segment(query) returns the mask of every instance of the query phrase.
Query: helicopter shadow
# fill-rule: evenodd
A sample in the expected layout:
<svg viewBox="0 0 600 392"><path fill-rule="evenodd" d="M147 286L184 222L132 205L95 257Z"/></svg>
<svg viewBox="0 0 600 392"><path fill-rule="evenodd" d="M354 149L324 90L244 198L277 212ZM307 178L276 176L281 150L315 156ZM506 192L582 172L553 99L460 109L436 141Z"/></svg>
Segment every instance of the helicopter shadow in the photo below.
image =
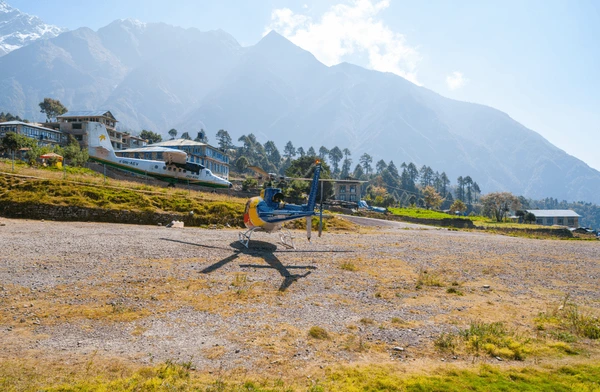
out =
<svg viewBox="0 0 600 392"><path fill-rule="evenodd" d="M165 238L161 238L161 240L175 242L212 249L229 250L233 250L233 254L201 270L200 273L205 274L209 274L236 260L241 255L249 255L255 257L260 257L265 261L267 265L261 264L240 264L240 268L275 269L284 279L278 290L282 292L286 291L294 282L311 274L312 270L316 270L317 266L287 266L282 263L274 253L278 252L276 245L266 242L253 240L247 248L238 241L232 242L229 248L204 245L200 244ZM303 274L295 274L289 271L296 269L310 270ZM332 251L306 251L307 253L330 252Z"/></svg>

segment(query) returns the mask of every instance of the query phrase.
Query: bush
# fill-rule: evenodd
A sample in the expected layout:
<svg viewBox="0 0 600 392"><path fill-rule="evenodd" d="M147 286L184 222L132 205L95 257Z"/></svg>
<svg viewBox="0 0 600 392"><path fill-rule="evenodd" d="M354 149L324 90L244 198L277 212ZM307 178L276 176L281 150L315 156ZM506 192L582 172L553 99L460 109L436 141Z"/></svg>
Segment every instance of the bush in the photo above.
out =
<svg viewBox="0 0 600 392"><path fill-rule="evenodd" d="M311 327L308 333L309 336L315 339L324 340L329 339L330 337L328 333L324 328L316 326L312 326L314 327Z"/></svg>

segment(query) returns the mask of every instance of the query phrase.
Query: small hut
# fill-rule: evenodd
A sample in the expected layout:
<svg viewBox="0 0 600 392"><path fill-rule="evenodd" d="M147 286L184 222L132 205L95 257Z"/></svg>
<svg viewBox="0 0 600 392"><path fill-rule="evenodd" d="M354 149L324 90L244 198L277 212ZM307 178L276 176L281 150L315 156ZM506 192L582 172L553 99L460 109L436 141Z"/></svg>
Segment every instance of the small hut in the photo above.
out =
<svg viewBox="0 0 600 392"><path fill-rule="evenodd" d="M62 167L63 157L55 153L49 152L51 153L44 154L40 156L40 160L41 158L44 166L48 165L47 164L47 161L54 162L57 168L61 169Z"/></svg>

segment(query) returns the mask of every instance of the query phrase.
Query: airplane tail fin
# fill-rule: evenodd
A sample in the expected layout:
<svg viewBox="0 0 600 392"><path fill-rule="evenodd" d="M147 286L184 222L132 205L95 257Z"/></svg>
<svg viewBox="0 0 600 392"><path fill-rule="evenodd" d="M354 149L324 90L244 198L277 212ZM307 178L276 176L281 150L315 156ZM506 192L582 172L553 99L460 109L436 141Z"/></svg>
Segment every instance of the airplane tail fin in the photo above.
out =
<svg viewBox="0 0 600 392"><path fill-rule="evenodd" d="M314 211L319 183L320 172L321 170L321 165L320 161L317 161L312 182L308 201L307 206L307 211Z"/></svg>
<svg viewBox="0 0 600 392"><path fill-rule="evenodd" d="M107 131L105 125L97 122L89 122L87 125L88 149L90 157L101 158L99 159L116 158L116 156Z"/></svg>

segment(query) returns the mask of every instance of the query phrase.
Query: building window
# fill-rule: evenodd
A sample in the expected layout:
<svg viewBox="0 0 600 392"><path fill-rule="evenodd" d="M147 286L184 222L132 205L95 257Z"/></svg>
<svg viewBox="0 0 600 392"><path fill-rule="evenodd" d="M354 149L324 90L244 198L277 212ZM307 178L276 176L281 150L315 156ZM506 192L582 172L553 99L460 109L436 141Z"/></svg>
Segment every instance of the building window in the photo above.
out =
<svg viewBox="0 0 600 392"><path fill-rule="evenodd" d="M80 123L73 123L72 125L72 129L77 130L81 130L82 128L82 124Z"/></svg>
<svg viewBox="0 0 600 392"><path fill-rule="evenodd" d="M548 225L553 225L554 223L554 218L552 217L550 218L546 218L547 224Z"/></svg>
<svg viewBox="0 0 600 392"><path fill-rule="evenodd" d="M346 191L346 186L344 185L340 185L339 190L340 193L345 193Z"/></svg>
<svg viewBox="0 0 600 392"><path fill-rule="evenodd" d="M536 224L541 225L543 225L543 219L539 218L536 219Z"/></svg>
<svg viewBox="0 0 600 392"><path fill-rule="evenodd" d="M568 225L570 226L574 226L575 224L575 219L573 218L568 218Z"/></svg>
<svg viewBox="0 0 600 392"><path fill-rule="evenodd" d="M560 225L564 225L564 218L560 217L558 218L557 219L557 224Z"/></svg>
<svg viewBox="0 0 600 392"><path fill-rule="evenodd" d="M355 185L351 185L350 188L350 193L356 193L356 187Z"/></svg>

